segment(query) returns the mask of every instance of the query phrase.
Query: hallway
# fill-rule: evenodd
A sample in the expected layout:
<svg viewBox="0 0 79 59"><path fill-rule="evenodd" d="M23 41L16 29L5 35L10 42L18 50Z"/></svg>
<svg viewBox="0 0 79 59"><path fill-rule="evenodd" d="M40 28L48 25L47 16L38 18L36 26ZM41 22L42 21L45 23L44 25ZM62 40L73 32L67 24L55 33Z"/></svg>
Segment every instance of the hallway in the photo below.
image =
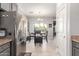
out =
<svg viewBox="0 0 79 59"><path fill-rule="evenodd" d="M63 3L62 4L54 3L10 3L9 6L8 5L9 4L1 3L2 8L0 9L2 10L3 9L0 16L1 18L0 23L1 21L0 28L0 34L1 38L2 36L6 38L9 37L10 40L11 38L11 42L10 47L11 48L9 53L7 54L11 55L20 56L25 56L23 55L28 56L64 56L71 55L71 48L70 50L71 44L71 40L68 39L72 39L70 37L70 27L69 29L70 23L70 18L69 20L70 15L68 15L69 13L69 6L71 5ZM12 6L10 8L10 9L3 8L5 5L6 7L7 4L7 7ZM9 11L7 13L5 10ZM41 46L39 45L40 43L41 45ZM31 53L31 55L28 54ZM73 11L74 7L72 10ZM5 11L6 12L2 12L4 11ZM4 54L5 56L5 53Z"/></svg>
<svg viewBox="0 0 79 59"><path fill-rule="evenodd" d="M43 42L42 46L39 46L39 44L35 46L34 44L34 40L33 40L30 42L26 42L26 52L31 52L33 54L30 56L57 56L56 51L55 43L54 40L49 39L47 44L46 40L43 40Z"/></svg>

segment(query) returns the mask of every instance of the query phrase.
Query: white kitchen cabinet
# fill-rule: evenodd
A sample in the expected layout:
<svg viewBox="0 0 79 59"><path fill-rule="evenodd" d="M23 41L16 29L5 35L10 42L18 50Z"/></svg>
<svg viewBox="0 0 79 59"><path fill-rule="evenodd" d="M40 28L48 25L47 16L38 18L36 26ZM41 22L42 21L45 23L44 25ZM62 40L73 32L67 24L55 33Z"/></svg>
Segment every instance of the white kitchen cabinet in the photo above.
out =
<svg viewBox="0 0 79 59"><path fill-rule="evenodd" d="M70 35L69 30L69 14L68 16L69 12L69 4L64 3L62 4L57 4L56 13L56 23L57 21L56 25L57 39L56 38L57 42L57 53L62 56L65 56L70 55L70 50L69 45L68 41L69 43L69 33Z"/></svg>

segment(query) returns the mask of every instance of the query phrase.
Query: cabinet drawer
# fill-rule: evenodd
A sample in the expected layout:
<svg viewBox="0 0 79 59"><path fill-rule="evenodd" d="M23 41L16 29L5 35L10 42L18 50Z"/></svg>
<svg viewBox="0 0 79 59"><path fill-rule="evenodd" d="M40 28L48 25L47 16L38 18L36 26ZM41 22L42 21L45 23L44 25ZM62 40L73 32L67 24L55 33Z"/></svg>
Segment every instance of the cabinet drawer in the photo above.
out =
<svg viewBox="0 0 79 59"><path fill-rule="evenodd" d="M0 56L10 56L10 48L7 49L1 53L0 52Z"/></svg>
<svg viewBox="0 0 79 59"><path fill-rule="evenodd" d="M77 47L75 48L79 48L79 43L75 42L72 42L72 46Z"/></svg>
<svg viewBox="0 0 79 59"><path fill-rule="evenodd" d="M7 43L1 46L0 47L0 52L1 52L9 47L10 47L10 43Z"/></svg>

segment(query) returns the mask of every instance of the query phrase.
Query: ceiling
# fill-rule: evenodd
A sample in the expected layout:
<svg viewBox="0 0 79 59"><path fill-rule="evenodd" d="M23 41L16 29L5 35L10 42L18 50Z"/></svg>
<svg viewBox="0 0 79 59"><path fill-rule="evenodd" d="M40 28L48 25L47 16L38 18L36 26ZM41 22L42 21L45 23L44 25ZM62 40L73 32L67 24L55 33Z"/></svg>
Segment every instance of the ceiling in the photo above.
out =
<svg viewBox="0 0 79 59"><path fill-rule="evenodd" d="M44 17L55 17L56 13L56 4L54 3L18 3L18 7L22 9L23 13L24 13L28 16L30 17L34 17L38 16L42 17L46 16Z"/></svg>

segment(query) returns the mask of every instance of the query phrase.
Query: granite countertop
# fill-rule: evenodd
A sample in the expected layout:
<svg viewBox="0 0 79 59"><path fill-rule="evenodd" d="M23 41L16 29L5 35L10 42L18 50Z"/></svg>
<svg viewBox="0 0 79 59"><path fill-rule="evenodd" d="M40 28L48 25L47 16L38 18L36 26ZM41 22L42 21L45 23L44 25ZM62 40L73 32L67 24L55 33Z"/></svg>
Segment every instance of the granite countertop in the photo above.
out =
<svg viewBox="0 0 79 59"><path fill-rule="evenodd" d="M75 35L71 36L72 41L77 42L79 43L79 35Z"/></svg>
<svg viewBox="0 0 79 59"><path fill-rule="evenodd" d="M8 38L3 38L1 39L0 37L0 46L7 43L12 41L12 39Z"/></svg>
<svg viewBox="0 0 79 59"><path fill-rule="evenodd" d="M79 39L72 39L72 41L77 42L79 43Z"/></svg>

